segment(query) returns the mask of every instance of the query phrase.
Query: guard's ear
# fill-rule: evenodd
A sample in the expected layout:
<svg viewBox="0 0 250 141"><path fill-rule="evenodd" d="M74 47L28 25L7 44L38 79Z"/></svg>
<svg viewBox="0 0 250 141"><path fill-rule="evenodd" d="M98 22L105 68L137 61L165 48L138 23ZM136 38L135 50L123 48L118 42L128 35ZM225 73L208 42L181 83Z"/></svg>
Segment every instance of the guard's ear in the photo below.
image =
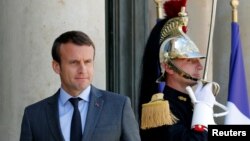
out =
<svg viewBox="0 0 250 141"><path fill-rule="evenodd" d="M165 70L168 74L173 74L174 72L174 71L171 67L171 66L166 63L162 63L163 66Z"/></svg>
<svg viewBox="0 0 250 141"><path fill-rule="evenodd" d="M60 74L60 65L57 61L53 60L52 63L52 67L55 73L56 72L58 74Z"/></svg>

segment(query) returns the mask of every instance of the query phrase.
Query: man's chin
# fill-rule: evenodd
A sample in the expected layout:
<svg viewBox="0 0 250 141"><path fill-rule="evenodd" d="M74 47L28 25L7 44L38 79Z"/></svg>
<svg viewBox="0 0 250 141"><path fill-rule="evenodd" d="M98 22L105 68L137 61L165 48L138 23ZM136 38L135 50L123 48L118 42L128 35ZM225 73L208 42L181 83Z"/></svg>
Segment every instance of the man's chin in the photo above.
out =
<svg viewBox="0 0 250 141"><path fill-rule="evenodd" d="M193 86L197 84L197 81L193 80L189 80L189 86Z"/></svg>

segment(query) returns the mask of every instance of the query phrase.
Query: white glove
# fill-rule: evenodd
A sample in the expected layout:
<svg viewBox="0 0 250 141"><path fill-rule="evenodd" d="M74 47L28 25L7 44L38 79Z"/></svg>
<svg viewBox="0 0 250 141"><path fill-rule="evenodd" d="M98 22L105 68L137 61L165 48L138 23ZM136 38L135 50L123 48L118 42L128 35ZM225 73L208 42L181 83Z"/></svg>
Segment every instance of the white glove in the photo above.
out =
<svg viewBox="0 0 250 141"><path fill-rule="evenodd" d="M219 92L220 87L218 83L214 82L208 82L202 81L204 82L198 81L196 91L195 89L195 94L193 91L191 87L190 86L186 87L186 89L194 105L194 110L193 114L192 123L191 127L193 128L201 125L201 127L205 127L207 128L209 124L216 124L213 117L219 117L224 116L228 114L228 110L227 107L221 104L216 101L215 97ZM224 112L218 113L214 113L213 108L214 104L224 110Z"/></svg>
<svg viewBox="0 0 250 141"><path fill-rule="evenodd" d="M194 108L192 122L191 128L194 128L198 126L196 125L207 128L208 126L208 124L215 124L213 116L213 107L216 101L215 98L214 94L212 92L212 82L210 82L204 85L203 84L201 81L198 81L198 84L196 89L195 92L195 94L190 86L189 85L186 89L191 99L194 104Z"/></svg>
<svg viewBox="0 0 250 141"><path fill-rule="evenodd" d="M197 87L195 91L195 95L196 101L200 102L204 102L205 103L210 107L212 108L214 106L216 99L215 101L215 97L213 93L213 83L215 82L210 82L204 85L201 81L198 81Z"/></svg>

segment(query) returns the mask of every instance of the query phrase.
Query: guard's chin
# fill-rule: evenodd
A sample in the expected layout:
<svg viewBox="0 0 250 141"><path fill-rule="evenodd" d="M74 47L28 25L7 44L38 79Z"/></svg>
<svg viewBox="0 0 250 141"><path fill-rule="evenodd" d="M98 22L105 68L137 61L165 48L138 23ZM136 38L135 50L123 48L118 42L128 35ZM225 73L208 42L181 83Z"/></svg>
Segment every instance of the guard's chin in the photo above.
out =
<svg viewBox="0 0 250 141"><path fill-rule="evenodd" d="M197 81L193 80L190 80L189 86L193 86L197 84Z"/></svg>

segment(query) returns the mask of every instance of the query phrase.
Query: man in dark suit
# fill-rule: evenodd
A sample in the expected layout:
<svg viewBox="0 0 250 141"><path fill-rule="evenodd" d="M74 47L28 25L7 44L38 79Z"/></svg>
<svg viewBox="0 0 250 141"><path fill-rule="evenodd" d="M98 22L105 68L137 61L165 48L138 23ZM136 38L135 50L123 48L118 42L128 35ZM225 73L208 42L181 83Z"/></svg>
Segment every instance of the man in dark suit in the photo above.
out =
<svg viewBox="0 0 250 141"><path fill-rule="evenodd" d="M78 31L69 31L59 36L54 42L52 50L53 63L52 61L53 70L60 76L61 82L61 87L54 95L25 108L21 128L21 132L20 141L140 141L139 128L133 112L129 98L118 94L98 89L91 84L93 78L95 47L92 41L85 33Z"/></svg>

